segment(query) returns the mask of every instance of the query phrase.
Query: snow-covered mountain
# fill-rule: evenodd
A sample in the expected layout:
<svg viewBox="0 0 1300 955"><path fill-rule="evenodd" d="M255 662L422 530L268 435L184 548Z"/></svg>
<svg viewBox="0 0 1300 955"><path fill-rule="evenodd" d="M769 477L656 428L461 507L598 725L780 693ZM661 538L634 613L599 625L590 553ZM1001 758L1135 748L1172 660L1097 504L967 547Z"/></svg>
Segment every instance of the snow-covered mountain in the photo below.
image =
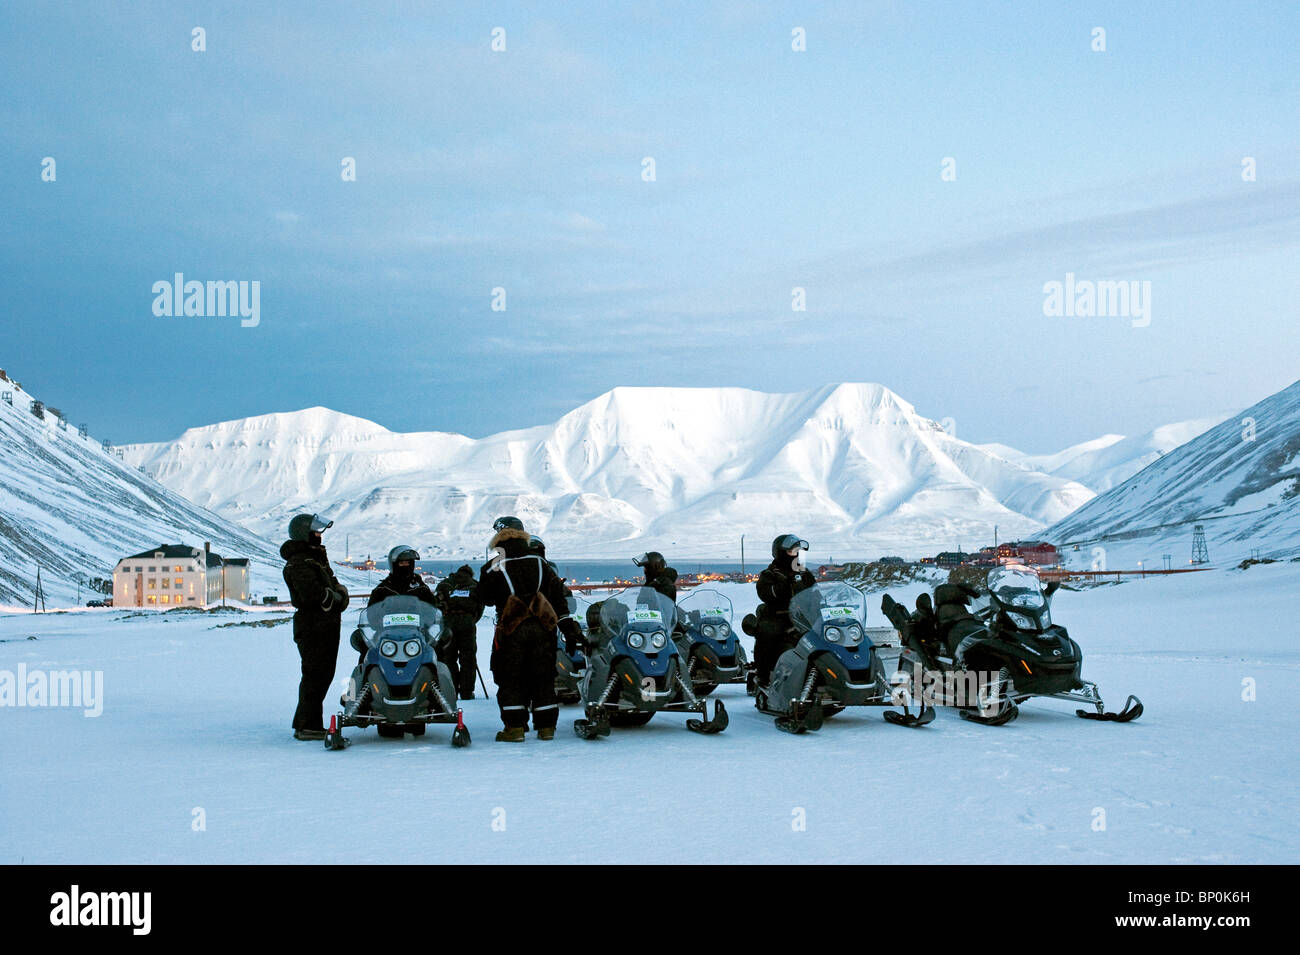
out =
<svg viewBox="0 0 1300 955"><path fill-rule="evenodd" d="M95 438L80 436L76 427L60 428L56 417L48 411L40 419L28 409L33 397L9 381L0 381L0 391L10 393L12 404L0 401L0 604L31 606L38 565L48 607L71 605L77 594L76 575L107 578L118 559L161 543L178 543L201 547L206 540L225 556L252 558L253 580L278 577L283 564L274 547L243 528L189 502L105 450ZM82 591L83 601L95 596Z"/></svg>
<svg viewBox="0 0 1300 955"><path fill-rule="evenodd" d="M1109 566L1118 566L1117 555L1123 554L1123 565L1159 566L1162 554L1171 554L1176 567L1189 561L1193 523L1204 523L1212 563L1234 562L1257 552L1264 557L1300 556L1300 386L1298 382L1168 452L1127 481L1095 498L1045 532L1048 538L1063 542L1080 541L1086 555L1093 545L1104 547Z"/></svg>
<svg viewBox="0 0 1300 955"><path fill-rule="evenodd" d="M314 509L336 519L335 540L350 535L352 555L381 554L398 541L413 543L429 556L481 554L495 516L515 513L557 553L572 557L613 556L652 546L686 556L737 556L742 533L760 554L774 535L791 529L814 541L813 559L833 554L917 553L991 541L996 523L1003 538L1032 534L1091 499L1093 492L1074 481L1030 470L949 435L888 389L877 384L841 384L795 394L768 394L737 388L616 388L567 414L553 424L476 439L450 433L393 433L373 422L320 408L243 419L190 430L173 442L127 447L126 456L173 490L271 539L278 538L292 513Z"/></svg>
<svg viewBox="0 0 1300 955"><path fill-rule="evenodd" d="M1126 480L1166 453L1198 436L1226 419L1227 415L1221 414L1161 426L1143 435L1127 437L1119 434L1108 434L1070 447L1054 454L1027 455L1001 444L986 444L979 447L1030 469L1077 482L1098 493L1104 492Z"/></svg>

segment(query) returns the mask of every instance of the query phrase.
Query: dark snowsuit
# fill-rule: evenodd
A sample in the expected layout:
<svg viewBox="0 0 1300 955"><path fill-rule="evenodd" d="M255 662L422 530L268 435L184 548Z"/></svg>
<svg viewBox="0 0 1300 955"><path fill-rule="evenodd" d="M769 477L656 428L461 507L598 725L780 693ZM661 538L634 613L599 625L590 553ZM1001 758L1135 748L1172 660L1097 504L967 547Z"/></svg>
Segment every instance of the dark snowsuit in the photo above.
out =
<svg viewBox="0 0 1300 955"><path fill-rule="evenodd" d="M967 603L971 598L979 595L979 591L966 585L954 584L943 584L936 587L934 597L936 629L937 634L943 641L949 655L954 655L958 646L967 636L985 629L983 623L968 610Z"/></svg>
<svg viewBox="0 0 1300 955"><path fill-rule="evenodd" d="M775 560L760 573L756 586L761 603L756 612L759 630L754 647L754 662L759 686L766 686L772 670L781 654L796 644L799 638L790 619L789 606L794 596L817 583L813 574L806 570L796 573L792 566L793 558L783 555L779 560Z"/></svg>
<svg viewBox="0 0 1300 955"><path fill-rule="evenodd" d="M349 594L331 571L325 546L305 541L291 541L282 544L280 552L286 563L283 574L295 611L293 627L294 639L301 657L301 676L297 708L293 720L295 730L323 730L322 707L336 668L342 615L349 602Z"/></svg>
<svg viewBox="0 0 1300 955"><path fill-rule="evenodd" d="M503 549L506 560L486 563L476 591L482 603L496 607L497 619L490 665L498 688L497 698L505 728L526 728L531 710L535 729L554 728L558 720L558 703L555 692L556 632L560 617L568 614L563 582L546 561L528 551L529 534L507 527L496 534L489 547Z"/></svg>
<svg viewBox="0 0 1300 955"><path fill-rule="evenodd" d="M672 567L654 567L648 566L644 568L645 584L675 603L677 596L676 582L678 578L678 572Z"/></svg>
<svg viewBox="0 0 1300 955"><path fill-rule="evenodd" d="M438 606L444 616L444 626L448 635L443 661L448 665L461 699L473 699L477 653L476 626L484 611L484 606L477 595L477 587L472 568L465 564L453 574L439 583L435 595Z"/></svg>

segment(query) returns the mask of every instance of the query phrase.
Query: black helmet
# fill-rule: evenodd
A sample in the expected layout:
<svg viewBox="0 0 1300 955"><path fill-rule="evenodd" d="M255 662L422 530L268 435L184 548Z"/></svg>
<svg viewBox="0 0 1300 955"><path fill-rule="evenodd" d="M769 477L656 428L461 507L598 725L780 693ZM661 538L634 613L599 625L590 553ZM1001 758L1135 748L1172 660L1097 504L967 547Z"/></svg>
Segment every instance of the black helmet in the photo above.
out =
<svg viewBox="0 0 1300 955"><path fill-rule="evenodd" d="M390 568L394 567L398 562L410 560L412 562L420 560L420 556L416 550L408 545L398 545L390 550L388 554L388 563Z"/></svg>
<svg viewBox="0 0 1300 955"><path fill-rule="evenodd" d="M504 516L497 518L493 525L493 531L500 531L507 528L523 531L525 529L523 523L519 518L512 516Z"/></svg>
<svg viewBox="0 0 1300 955"><path fill-rule="evenodd" d="M661 553L654 551L644 553L633 559L634 565L640 567L649 567L664 566L665 562L665 558Z"/></svg>
<svg viewBox="0 0 1300 955"><path fill-rule="evenodd" d="M809 543L793 534L784 534L774 539L771 552L774 560L778 560L790 550L797 547L803 550L809 549Z"/></svg>
<svg viewBox="0 0 1300 955"><path fill-rule="evenodd" d="M315 514L299 514L292 519L289 524L289 539L295 541L308 541L312 532L319 533L333 526L333 522L325 520Z"/></svg>
<svg viewBox="0 0 1300 955"><path fill-rule="evenodd" d="M544 558L546 557L546 549L544 541L536 535L530 536L528 547L529 551Z"/></svg>

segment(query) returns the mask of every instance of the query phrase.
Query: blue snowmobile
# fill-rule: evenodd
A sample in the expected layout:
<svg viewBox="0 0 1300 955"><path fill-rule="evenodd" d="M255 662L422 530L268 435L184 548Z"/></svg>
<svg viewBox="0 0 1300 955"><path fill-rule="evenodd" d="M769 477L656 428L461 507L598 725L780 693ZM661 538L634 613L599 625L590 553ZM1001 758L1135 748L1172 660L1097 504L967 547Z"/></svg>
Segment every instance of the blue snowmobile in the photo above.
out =
<svg viewBox="0 0 1300 955"><path fill-rule="evenodd" d="M715 590L693 590L679 602L679 625L673 634L680 656L685 660L696 697L708 695L721 684L745 683L750 666L746 653L733 628L733 612L731 600Z"/></svg>
<svg viewBox="0 0 1300 955"><path fill-rule="evenodd" d="M922 727L933 720L936 712L922 701L917 713L910 713L910 697L897 691L886 674L896 669L893 659L888 667L865 627L866 611L864 593L841 582L822 582L797 594L790 603L790 620L802 635L795 646L778 657L767 686L756 688L755 705L760 711L776 716L777 728L797 735L820 729L825 719L851 706L902 706L902 712L890 711L883 714L886 721L908 727Z"/></svg>
<svg viewBox="0 0 1300 955"><path fill-rule="evenodd" d="M343 709L332 721L325 745L330 749L342 749L352 742L342 735L342 728L375 726L380 737L401 739L405 733L423 737L429 723L454 725L451 743L458 748L471 743L458 706L456 688L447 665L438 659L435 650L436 635L442 632L442 615L434 606L411 596L393 596L362 610L350 644L365 657L354 670L341 701Z"/></svg>
<svg viewBox="0 0 1300 955"><path fill-rule="evenodd" d="M697 713L705 719L687 719L687 728L696 733L713 734L725 730L729 718L721 701L715 703L714 717L707 719L707 702L696 697L684 663L671 636L677 619L677 608L673 601L649 587L634 587L606 599L600 605L600 627L587 638L593 647L580 687L586 715L573 723L576 735L588 740L610 735L611 727L645 726L658 712Z"/></svg>

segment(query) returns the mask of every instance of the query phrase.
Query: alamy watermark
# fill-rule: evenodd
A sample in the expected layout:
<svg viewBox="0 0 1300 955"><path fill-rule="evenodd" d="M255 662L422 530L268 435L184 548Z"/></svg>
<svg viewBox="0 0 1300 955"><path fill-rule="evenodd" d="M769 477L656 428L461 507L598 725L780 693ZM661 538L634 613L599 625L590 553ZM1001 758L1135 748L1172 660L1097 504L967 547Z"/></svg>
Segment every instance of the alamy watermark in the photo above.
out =
<svg viewBox="0 0 1300 955"><path fill-rule="evenodd" d="M84 717L95 718L103 713L103 671L59 670L55 671L29 670L25 664L20 663L15 671L0 669L0 707L69 708L82 708Z"/></svg>
<svg viewBox="0 0 1300 955"><path fill-rule="evenodd" d="M1132 327L1147 327L1151 320L1151 280L1098 280L1076 279L1074 272L1067 272L1064 282L1053 280L1043 284L1043 315L1050 317L1117 317L1132 318Z"/></svg>
<svg viewBox="0 0 1300 955"><path fill-rule="evenodd" d="M254 280L207 281L185 280L182 273L175 273L172 281L162 280L153 283L152 291L155 296L152 307L154 315L160 317L211 317L240 316L242 327L251 328L260 325L260 281Z"/></svg>

